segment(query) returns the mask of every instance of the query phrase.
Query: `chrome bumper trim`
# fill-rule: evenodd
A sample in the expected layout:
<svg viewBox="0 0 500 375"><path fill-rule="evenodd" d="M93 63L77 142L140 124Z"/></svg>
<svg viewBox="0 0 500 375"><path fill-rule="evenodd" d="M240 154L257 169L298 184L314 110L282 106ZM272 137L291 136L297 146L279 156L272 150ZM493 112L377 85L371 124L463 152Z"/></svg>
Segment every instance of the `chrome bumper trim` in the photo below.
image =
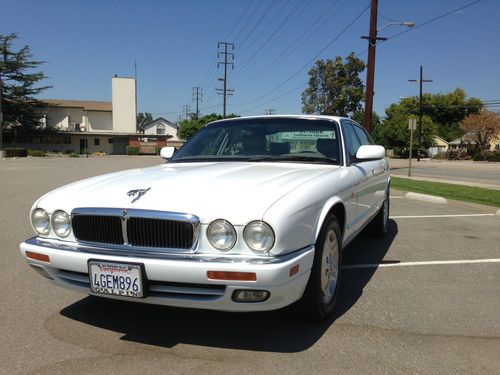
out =
<svg viewBox="0 0 500 375"><path fill-rule="evenodd" d="M130 251L124 252L116 249L90 246L54 240L48 240L45 238L33 237L25 241L26 244L43 247L51 249L91 254L97 254L121 256L132 257L161 259L181 261L200 262L233 263L262 264L277 264L286 262L290 260L314 249L313 245L276 257L266 256L230 255L219 256L212 254L188 253L170 253L146 251L148 252Z"/></svg>

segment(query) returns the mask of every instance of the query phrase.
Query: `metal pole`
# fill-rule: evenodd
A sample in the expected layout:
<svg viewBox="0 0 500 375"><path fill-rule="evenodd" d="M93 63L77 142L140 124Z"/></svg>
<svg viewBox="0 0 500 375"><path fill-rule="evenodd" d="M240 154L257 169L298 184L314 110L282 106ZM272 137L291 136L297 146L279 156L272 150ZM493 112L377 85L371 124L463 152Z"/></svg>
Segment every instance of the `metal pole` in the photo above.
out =
<svg viewBox="0 0 500 375"><path fill-rule="evenodd" d="M5 153L3 150L3 121L2 100L2 94L3 86L2 73L6 64L7 60L7 41L5 38L4 40L2 52L3 56L3 63L0 69L0 158L1 158L5 157Z"/></svg>
<svg viewBox="0 0 500 375"><path fill-rule="evenodd" d="M420 154L422 146L422 114L423 116L422 109L422 104L423 82L423 67L421 64L420 69L419 90L419 121L418 130L419 138L417 154L417 161L420 161Z"/></svg>

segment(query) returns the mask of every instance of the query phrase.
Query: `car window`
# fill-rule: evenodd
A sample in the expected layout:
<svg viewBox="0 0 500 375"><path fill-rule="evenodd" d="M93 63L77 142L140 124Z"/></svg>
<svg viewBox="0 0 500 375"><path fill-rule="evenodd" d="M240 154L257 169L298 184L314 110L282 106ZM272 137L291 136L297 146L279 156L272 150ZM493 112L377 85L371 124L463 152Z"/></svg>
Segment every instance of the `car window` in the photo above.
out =
<svg viewBox="0 0 500 375"><path fill-rule="evenodd" d="M359 140L362 145L368 145L373 144L373 143L370 136L367 134L366 130L357 125L353 124L353 128Z"/></svg>
<svg viewBox="0 0 500 375"><path fill-rule="evenodd" d="M347 155L349 162L355 160L355 156L357 151L361 145L361 143L358 137L355 132L354 128L349 121L344 121L342 122L345 139Z"/></svg>
<svg viewBox="0 0 500 375"><path fill-rule="evenodd" d="M278 118L274 119L236 119L219 121L208 125L191 139L171 158L169 162L208 161L249 161L304 162L340 164L342 159L339 150L338 124L332 121L286 118Z"/></svg>

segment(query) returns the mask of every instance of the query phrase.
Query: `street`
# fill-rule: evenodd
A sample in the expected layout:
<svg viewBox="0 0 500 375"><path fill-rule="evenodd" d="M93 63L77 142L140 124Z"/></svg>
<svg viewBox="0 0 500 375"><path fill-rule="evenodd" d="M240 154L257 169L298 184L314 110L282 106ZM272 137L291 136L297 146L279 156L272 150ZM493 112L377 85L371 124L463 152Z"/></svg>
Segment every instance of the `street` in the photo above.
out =
<svg viewBox="0 0 500 375"><path fill-rule="evenodd" d="M82 373L164 373L253 374L276 373L299 374L365 373L460 374L500 373L500 230L500 218L496 208L451 201L446 204L437 204L407 199L401 191L392 190L389 235L384 239L375 239L364 234L344 249L344 265L340 301L334 320L319 324L306 322L286 311L238 314L169 308L119 302L86 296L55 287L28 267L19 255L19 243L32 236L28 215L34 201L49 190L82 178L117 170L157 165L163 162L157 157L93 157L87 158L29 158L0 161L0 180L2 244L0 317L3 327L0 342L0 373L73 374ZM461 167L449 172L464 182L463 171L468 167ZM480 181L495 184L488 176Z"/></svg>

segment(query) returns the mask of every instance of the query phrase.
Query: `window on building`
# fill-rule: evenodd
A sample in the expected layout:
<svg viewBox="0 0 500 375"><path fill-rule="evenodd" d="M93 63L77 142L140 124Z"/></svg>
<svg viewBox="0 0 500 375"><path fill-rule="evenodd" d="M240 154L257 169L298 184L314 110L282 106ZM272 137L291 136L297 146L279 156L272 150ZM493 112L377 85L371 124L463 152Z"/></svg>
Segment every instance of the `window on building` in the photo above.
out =
<svg viewBox="0 0 500 375"><path fill-rule="evenodd" d="M113 138L108 138L108 144L113 144Z"/></svg>
<svg viewBox="0 0 500 375"><path fill-rule="evenodd" d="M166 126L162 124L161 124L157 126L156 130L156 134L160 135L164 135L166 132Z"/></svg>
<svg viewBox="0 0 500 375"><path fill-rule="evenodd" d="M100 138L94 138L94 144L95 146L99 146L100 144Z"/></svg>

